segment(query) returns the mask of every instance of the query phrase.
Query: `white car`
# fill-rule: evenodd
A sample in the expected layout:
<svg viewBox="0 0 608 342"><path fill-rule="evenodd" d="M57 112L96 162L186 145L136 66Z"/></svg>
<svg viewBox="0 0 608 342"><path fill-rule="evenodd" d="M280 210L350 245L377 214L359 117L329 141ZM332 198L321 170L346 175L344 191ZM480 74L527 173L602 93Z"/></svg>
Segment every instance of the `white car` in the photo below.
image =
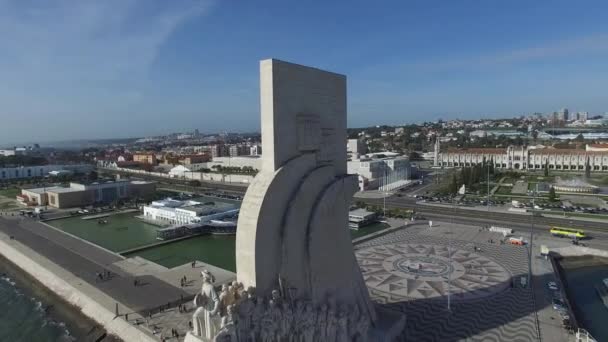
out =
<svg viewBox="0 0 608 342"><path fill-rule="evenodd" d="M547 285L547 287L551 290L557 291L559 289L556 282L548 282Z"/></svg>

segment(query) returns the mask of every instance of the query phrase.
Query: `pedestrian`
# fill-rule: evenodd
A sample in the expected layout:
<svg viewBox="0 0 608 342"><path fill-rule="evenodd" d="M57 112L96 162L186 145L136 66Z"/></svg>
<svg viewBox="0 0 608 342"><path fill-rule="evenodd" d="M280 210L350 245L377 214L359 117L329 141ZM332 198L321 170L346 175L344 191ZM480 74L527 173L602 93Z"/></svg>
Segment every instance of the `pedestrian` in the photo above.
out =
<svg viewBox="0 0 608 342"><path fill-rule="evenodd" d="M128 321L128 313L125 313L125 320Z"/></svg>
<svg viewBox="0 0 608 342"><path fill-rule="evenodd" d="M193 327L192 321L188 321L190 322L187 324L189 324L189 328L192 329Z"/></svg>

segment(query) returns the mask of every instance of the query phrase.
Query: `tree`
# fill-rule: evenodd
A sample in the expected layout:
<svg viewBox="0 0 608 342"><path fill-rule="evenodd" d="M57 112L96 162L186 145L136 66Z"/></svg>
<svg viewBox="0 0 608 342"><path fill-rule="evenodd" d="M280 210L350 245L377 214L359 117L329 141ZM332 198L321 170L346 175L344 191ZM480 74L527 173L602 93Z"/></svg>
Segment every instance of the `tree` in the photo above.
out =
<svg viewBox="0 0 608 342"><path fill-rule="evenodd" d="M556 195L554 187L551 187L549 191L548 198L550 202L555 202L556 200Z"/></svg>
<svg viewBox="0 0 608 342"><path fill-rule="evenodd" d="M590 178L591 174L591 170L589 157L588 159L587 157L585 168L585 176L586 178Z"/></svg>
<svg viewBox="0 0 608 342"><path fill-rule="evenodd" d="M547 159L544 166L544 176L546 177L550 176L549 175L548 160L549 159Z"/></svg>
<svg viewBox="0 0 608 342"><path fill-rule="evenodd" d="M533 130L532 133L532 137L535 142L537 141L538 137L538 132L537 130Z"/></svg>
<svg viewBox="0 0 608 342"><path fill-rule="evenodd" d="M456 174L453 174L451 184L450 182L449 193L452 194L456 194L458 190L458 182L456 176Z"/></svg>
<svg viewBox="0 0 608 342"><path fill-rule="evenodd" d="M98 179L98 173L96 171L92 170L93 171L90 171L88 175L88 179L91 181L94 181Z"/></svg>

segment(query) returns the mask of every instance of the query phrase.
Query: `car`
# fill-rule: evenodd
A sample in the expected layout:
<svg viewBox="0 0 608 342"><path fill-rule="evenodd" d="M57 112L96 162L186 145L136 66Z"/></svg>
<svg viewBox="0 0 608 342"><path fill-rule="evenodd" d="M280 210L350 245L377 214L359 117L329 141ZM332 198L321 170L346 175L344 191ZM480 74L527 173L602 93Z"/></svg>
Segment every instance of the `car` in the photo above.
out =
<svg viewBox="0 0 608 342"><path fill-rule="evenodd" d="M552 281L547 283L547 287L551 290L557 291L559 289L557 285L557 283Z"/></svg>
<svg viewBox="0 0 608 342"><path fill-rule="evenodd" d="M555 310L567 312L564 302L560 299L554 298L552 301L552 305Z"/></svg>

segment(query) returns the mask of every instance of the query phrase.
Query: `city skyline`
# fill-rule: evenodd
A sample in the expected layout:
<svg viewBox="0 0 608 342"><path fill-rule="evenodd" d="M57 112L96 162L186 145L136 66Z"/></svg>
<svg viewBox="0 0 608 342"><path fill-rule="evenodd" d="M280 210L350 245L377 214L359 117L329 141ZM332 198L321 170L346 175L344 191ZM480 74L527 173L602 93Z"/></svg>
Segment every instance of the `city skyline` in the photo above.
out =
<svg viewBox="0 0 608 342"><path fill-rule="evenodd" d="M31 135L42 141L109 138L163 134L192 127L206 133L216 131L257 131L259 127L258 83L254 65L260 59L273 55L285 60L299 60L348 75L349 127L431 121L438 119L508 117L534 112L550 113L566 106L573 111L588 111L591 115L605 113L608 106L602 87L607 78L608 32L602 25L604 3L596 2L584 7L561 1L548 4L531 4L519 1L495 6L472 2L423 4L390 2L374 7L362 2L322 4L318 2L290 4L274 1L257 4L183 0L170 3L137 1L27 3L0 0L0 31L13 38L5 43L7 55L0 63L4 81L0 87L1 145L24 141L21 130L27 126Z"/></svg>

